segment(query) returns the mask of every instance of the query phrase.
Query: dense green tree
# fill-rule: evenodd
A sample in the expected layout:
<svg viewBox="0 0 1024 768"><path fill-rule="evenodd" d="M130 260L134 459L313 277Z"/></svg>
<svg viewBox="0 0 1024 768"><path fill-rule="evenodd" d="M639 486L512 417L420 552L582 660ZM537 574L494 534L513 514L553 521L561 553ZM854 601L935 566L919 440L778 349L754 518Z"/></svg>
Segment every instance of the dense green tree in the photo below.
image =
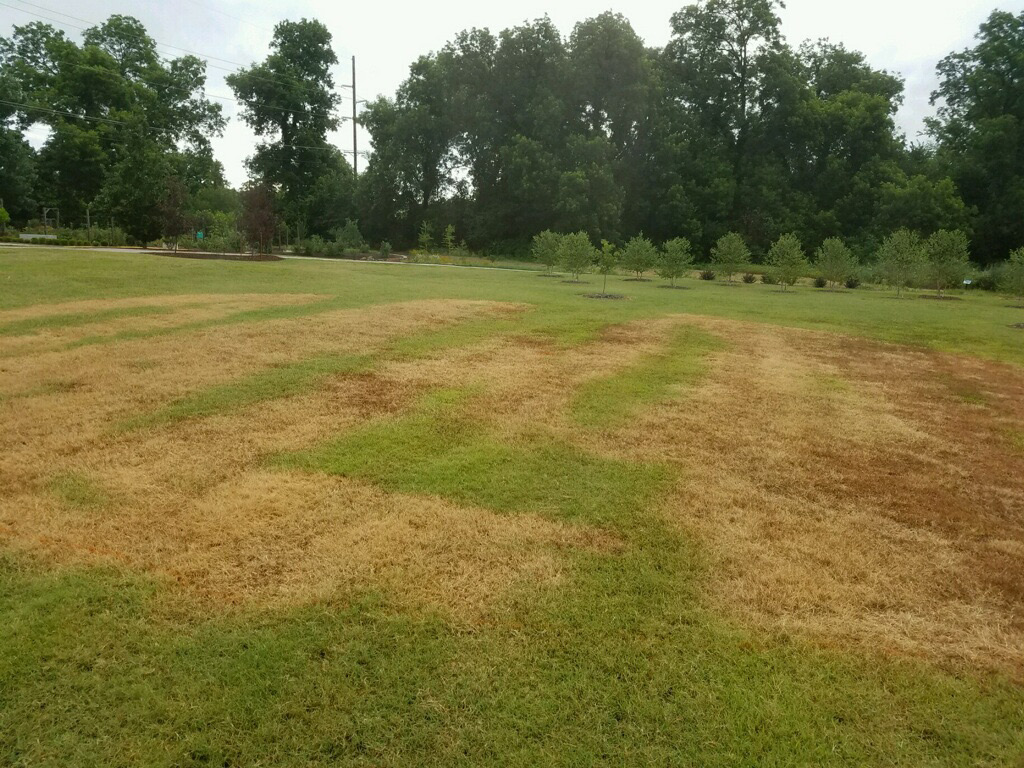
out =
<svg viewBox="0 0 1024 768"><path fill-rule="evenodd" d="M900 229L886 238L877 254L878 266L883 279L897 290L897 297L901 296L902 290L912 284L920 277L925 261L924 247L919 235L907 229Z"/></svg>
<svg viewBox="0 0 1024 768"><path fill-rule="evenodd" d="M840 238L827 238L816 251L815 266L820 276L833 286L841 284L856 273L858 263L856 257Z"/></svg>
<svg viewBox="0 0 1024 768"><path fill-rule="evenodd" d="M221 166L213 159L210 139L221 132L225 122L220 108L205 97L205 63L191 55L164 62L157 54L155 42L135 18L115 15L99 26L85 30L81 47L50 25L38 22L14 27L12 35L0 41L0 98L26 106L0 111L0 118L14 120L21 129L41 122L51 129L31 173L0 174L3 194L10 195L15 210L34 209L37 203L61 208L62 220L83 224L88 206L103 201L103 210L92 209L93 216L117 216L117 212L139 211L139 201L147 195L110 176L128 155L137 154L142 138L171 165L179 166L178 173L191 192L205 185L223 184ZM0 165L13 155L24 165L25 155L4 136L0 141ZM156 177L152 181L159 195L164 179ZM25 177L30 178L31 191L25 191Z"/></svg>
<svg viewBox="0 0 1024 768"><path fill-rule="evenodd" d="M159 210L162 234L173 241L173 250L177 252L179 238L188 232L190 225L188 217L189 202L187 189L179 177L171 176L166 179L164 186L164 191L159 203Z"/></svg>
<svg viewBox="0 0 1024 768"><path fill-rule="evenodd" d="M24 221L38 215L34 190L36 186L37 170L37 162L35 152L18 130L0 126L0 198L14 221Z"/></svg>
<svg viewBox="0 0 1024 768"><path fill-rule="evenodd" d="M125 232L143 246L159 237L162 229L161 204L169 171L169 160L164 148L142 131L131 134L119 154L119 159L106 175L104 185L99 194L98 203L100 208L114 218Z"/></svg>
<svg viewBox="0 0 1024 768"><path fill-rule="evenodd" d="M536 262L545 266L546 270L549 274L559 262L561 241L563 236L548 229L534 236L531 251L533 257Z"/></svg>
<svg viewBox="0 0 1024 768"><path fill-rule="evenodd" d="M581 275L592 268L597 254L588 234L583 231L562 236L559 245L559 262L565 271L571 274L574 280L578 281Z"/></svg>
<svg viewBox="0 0 1024 768"><path fill-rule="evenodd" d="M692 264L693 256L691 244L687 238L672 238L664 244L656 269L659 276L670 281L670 285L674 288L677 279L685 275Z"/></svg>
<svg viewBox="0 0 1024 768"><path fill-rule="evenodd" d="M937 293L941 298L944 290L961 284L966 277L969 269L969 247L967 235L960 231L952 231L943 229L932 234L923 245L927 264L926 273L929 284L936 289Z"/></svg>
<svg viewBox="0 0 1024 768"><path fill-rule="evenodd" d="M767 261L773 271L775 277L785 290L796 283L800 277L806 273L808 266L802 246L798 238L792 234L784 234L772 246L767 257Z"/></svg>
<svg viewBox="0 0 1024 768"><path fill-rule="evenodd" d="M750 262L750 252L741 235L735 232L730 232L721 237L711 251L711 261L719 273L727 276L727 280L731 283L734 274L744 269Z"/></svg>
<svg viewBox="0 0 1024 768"><path fill-rule="evenodd" d="M274 233L276 228L275 196L271 186L263 184L250 184L241 192L242 212L239 224L244 238L249 247L258 253L266 253L270 251Z"/></svg>
<svg viewBox="0 0 1024 768"><path fill-rule="evenodd" d="M977 209L978 214L974 229L974 252L984 264L996 260L1024 241L1024 153L1024 12L995 11L981 26L973 48L949 55L937 66L941 82L932 99L938 106L937 117L929 122L930 131L940 146L940 159L949 167L958 190L968 205Z"/></svg>
<svg viewBox="0 0 1024 768"><path fill-rule="evenodd" d="M229 75L226 79L238 99L245 104L241 117L263 141L247 161L252 178L261 184L268 184L280 188L280 203L287 218L305 235L323 197L322 179L325 175L338 176L344 173L339 167L348 165L327 141L328 132L338 127L339 121L335 111L340 99L334 91L332 68L338 61L332 47L332 35L320 21L303 19L299 21L283 21L276 25L270 45L270 53L264 61ZM351 209L341 212L341 221L351 214Z"/></svg>
<svg viewBox="0 0 1024 768"><path fill-rule="evenodd" d="M659 255L657 249L651 241L641 234L629 240L622 252L621 263L625 269L636 274L638 280L642 278L644 273L652 269L657 265Z"/></svg>

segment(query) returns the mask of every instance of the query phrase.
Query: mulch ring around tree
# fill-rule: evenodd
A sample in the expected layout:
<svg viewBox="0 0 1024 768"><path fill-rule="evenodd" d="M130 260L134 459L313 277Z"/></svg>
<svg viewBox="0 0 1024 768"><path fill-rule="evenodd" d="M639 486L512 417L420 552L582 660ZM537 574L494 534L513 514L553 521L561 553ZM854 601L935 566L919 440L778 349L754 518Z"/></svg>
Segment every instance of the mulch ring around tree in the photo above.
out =
<svg viewBox="0 0 1024 768"><path fill-rule="evenodd" d="M621 294L601 293L589 293L587 294L582 294L585 298L611 300L623 300L627 298L626 296Z"/></svg>
<svg viewBox="0 0 1024 768"><path fill-rule="evenodd" d="M256 262L265 262L282 261L282 257L272 254L236 254L228 253L222 254L203 252L188 252L180 251L176 253L172 252L162 252L161 255L179 258L207 260L245 261Z"/></svg>
<svg viewBox="0 0 1024 768"><path fill-rule="evenodd" d="M562 280L562 283L569 284L580 285L589 284L587 281L577 280Z"/></svg>
<svg viewBox="0 0 1024 768"><path fill-rule="evenodd" d="M538 277L543 278L557 278L562 277L562 276L558 274L548 273L542 273L537 275Z"/></svg>
<svg viewBox="0 0 1024 768"><path fill-rule="evenodd" d="M1008 327L1015 329L1024 330L1024 323L1019 323L1011 325Z"/></svg>
<svg viewBox="0 0 1024 768"><path fill-rule="evenodd" d="M922 295L917 298L929 300L948 301L961 301L963 297L952 296L942 295L944 296L932 295Z"/></svg>
<svg viewBox="0 0 1024 768"><path fill-rule="evenodd" d="M677 285L662 285L658 287L662 289L683 290L690 290L689 286Z"/></svg>
<svg viewBox="0 0 1024 768"><path fill-rule="evenodd" d="M651 282L651 278L634 277L629 278L624 278L623 282Z"/></svg>

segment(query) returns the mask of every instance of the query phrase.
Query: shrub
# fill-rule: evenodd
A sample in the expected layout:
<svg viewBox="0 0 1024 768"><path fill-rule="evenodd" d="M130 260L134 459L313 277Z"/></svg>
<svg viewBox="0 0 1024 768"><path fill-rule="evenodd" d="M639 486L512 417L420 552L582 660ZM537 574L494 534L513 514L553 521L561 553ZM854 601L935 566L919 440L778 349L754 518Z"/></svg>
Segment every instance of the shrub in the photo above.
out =
<svg viewBox="0 0 1024 768"><path fill-rule="evenodd" d="M756 282L757 278L753 273L748 272L743 275L742 279L743 283L748 284L752 284Z"/></svg>
<svg viewBox="0 0 1024 768"><path fill-rule="evenodd" d="M366 247L365 241L359 229L357 220L347 219L344 227L335 230L334 235L335 241L344 252L353 251L363 251Z"/></svg>
<svg viewBox="0 0 1024 768"><path fill-rule="evenodd" d="M813 283L814 287L821 289L828 287L829 282L826 278L819 276L814 279Z"/></svg>
<svg viewBox="0 0 1024 768"><path fill-rule="evenodd" d="M859 277L855 276L850 276L844 283L845 287L852 290L857 288L861 285L861 281Z"/></svg>
<svg viewBox="0 0 1024 768"><path fill-rule="evenodd" d="M778 284L778 280L776 279L775 275L769 272L765 272L761 277L762 284L769 285L774 285Z"/></svg>
<svg viewBox="0 0 1024 768"><path fill-rule="evenodd" d="M715 272L711 270L704 270L700 272L699 276L701 280L710 281L715 280L717 276Z"/></svg>
<svg viewBox="0 0 1024 768"><path fill-rule="evenodd" d="M387 259L391 256L392 250L392 246L390 242L385 240L380 243L378 254L381 259Z"/></svg>

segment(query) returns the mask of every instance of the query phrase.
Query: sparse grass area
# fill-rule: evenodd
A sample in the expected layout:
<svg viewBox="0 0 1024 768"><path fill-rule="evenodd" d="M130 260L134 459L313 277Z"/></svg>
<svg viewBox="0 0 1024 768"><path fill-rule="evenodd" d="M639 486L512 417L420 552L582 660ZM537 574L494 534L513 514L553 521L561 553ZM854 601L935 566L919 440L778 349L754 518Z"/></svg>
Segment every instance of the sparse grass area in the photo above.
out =
<svg viewBox="0 0 1024 768"><path fill-rule="evenodd" d="M573 415L579 423L589 427L615 426L631 416L641 407L669 396L673 390L693 382L706 370L705 356L721 345L712 335L695 328L687 326L677 330L664 351L647 357L638 364L609 377L596 379L584 386L572 405Z"/></svg>
<svg viewBox="0 0 1024 768"><path fill-rule="evenodd" d="M684 292L613 278L628 302L590 302L574 288L529 273L312 261L255 264L9 249L0 253L0 540L0 763L13 766L374 765L1012 766L1024 759L1024 364L1015 311L996 297L971 293L958 302L895 301L879 290L833 294L798 288L785 297L760 284L724 289L692 280ZM209 309L218 296L281 296L282 304ZM102 301L150 297L154 312ZM61 346L32 349L39 330L54 333Z"/></svg>
<svg viewBox="0 0 1024 768"><path fill-rule="evenodd" d="M55 476L49 483L49 489L65 504L82 509L100 509L108 503L108 497L105 491L93 480L79 473L70 472Z"/></svg>
<svg viewBox="0 0 1024 768"><path fill-rule="evenodd" d="M42 315L0 324L0 335L24 335L36 333L42 330L56 328L66 328L110 320L114 320L159 314L165 314L171 311L171 307L159 306L139 306L135 307L114 308L106 310L68 314Z"/></svg>
<svg viewBox="0 0 1024 768"><path fill-rule="evenodd" d="M271 400L290 397L313 389L328 377L365 371L370 367L370 357L357 355L333 355L310 358L294 364L285 364L271 368L230 383L202 390L178 400L154 412L129 419L119 425L121 430L131 430L228 412Z"/></svg>

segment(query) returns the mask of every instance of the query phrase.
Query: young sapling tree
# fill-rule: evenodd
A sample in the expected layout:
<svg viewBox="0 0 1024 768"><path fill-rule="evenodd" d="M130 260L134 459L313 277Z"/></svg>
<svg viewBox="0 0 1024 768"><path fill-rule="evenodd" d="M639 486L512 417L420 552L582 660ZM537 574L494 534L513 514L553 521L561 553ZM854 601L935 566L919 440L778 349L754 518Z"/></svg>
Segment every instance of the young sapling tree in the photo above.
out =
<svg viewBox="0 0 1024 768"><path fill-rule="evenodd" d="M790 286L794 285L807 270L808 266L800 241L794 234L784 234L774 243L769 252L767 260L784 291Z"/></svg>
<svg viewBox="0 0 1024 768"><path fill-rule="evenodd" d="M657 266L657 273L661 278L670 280L670 285L674 288L677 279L684 276L692 265L693 257L690 240L682 237L678 237L664 243L663 250Z"/></svg>

